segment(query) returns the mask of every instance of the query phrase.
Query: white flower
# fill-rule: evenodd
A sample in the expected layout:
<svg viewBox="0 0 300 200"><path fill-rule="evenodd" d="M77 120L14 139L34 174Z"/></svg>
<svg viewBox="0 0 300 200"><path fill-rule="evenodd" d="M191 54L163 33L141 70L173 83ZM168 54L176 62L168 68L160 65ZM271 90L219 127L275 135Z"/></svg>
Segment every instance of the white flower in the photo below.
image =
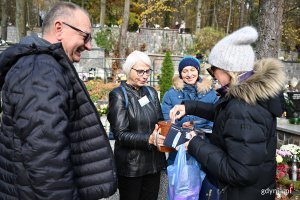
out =
<svg viewBox="0 0 300 200"><path fill-rule="evenodd" d="M101 104L100 107L100 109L107 109L108 105L109 104Z"/></svg>
<svg viewBox="0 0 300 200"><path fill-rule="evenodd" d="M278 155L276 157L276 162L279 163L283 162L283 160L282 156Z"/></svg>
<svg viewBox="0 0 300 200"><path fill-rule="evenodd" d="M296 155L300 153L300 147L296 145L292 144L288 144L286 145L282 145L280 148L280 150L283 150L291 152L293 155Z"/></svg>

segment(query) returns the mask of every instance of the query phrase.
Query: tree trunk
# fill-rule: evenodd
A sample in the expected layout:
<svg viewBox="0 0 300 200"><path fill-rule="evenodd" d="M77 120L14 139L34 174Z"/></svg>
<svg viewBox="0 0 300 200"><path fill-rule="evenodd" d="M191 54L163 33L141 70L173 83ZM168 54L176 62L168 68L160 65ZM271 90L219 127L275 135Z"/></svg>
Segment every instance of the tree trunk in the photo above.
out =
<svg viewBox="0 0 300 200"><path fill-rule="evenodd" d="M244 16L245 4L244 0L240 0L240 15L239 26L242 27L244 26Z"/></svg>
<svg viewBox="0 0 300 200"><path fill-rule="evenodd" d="M40 6L40 5L38 2L37 9L37 16L36 14L37 22L37 26L40 27L41 27L42 23L41 22L40 9L41 11Z"/></svg>
<svg viewBox="0 0 300 200"><path fill-rule="evenodd" d="M143 19L143 28L147 28L147 16L148 15L144 14ZM147 8L148 4L148 0L144 0L145 6L145 11Z"/></svg>
<svg viewBox="0 0 300 200"><path fill-rule="evenodd" d="M256 50L257 58L260 59L264 57L271 57L278 58L278 53L280 46L282 27L282 20L283 14L284 0L265 0L260 2L259 7L258 26L259 38L257 43Z"/></svg>
<svg viewBox="0 0 300 200"><path fill-rule="evenodd" d="M31 17L30 19L30 14L34 12L33 8L34 6L29 7L31 6L29 5L33 5L33 2L30 0L25 0L25 7L26 11L25 9L26 15L26 20L25 20L27 24L27 27L29 27L29 29L32 28L32 24L33 24L31 20L33 19Z"/></svg>
<svg viewBox="0 0 300 200"><path fill-rule="evenodd" d="M218 4L217 0L214 0L213 10L213 14L212 27L216 28L217 30L218 28L217 13L218 12L216 12L218 8Z"/></svg>
<svg viewBox="0 0 300 200"><path fill-rule="evenodd" d="M130 0L125 0L124 9L123 17L122 19L122 23L120 31L119 44L119 54L121 58L125 58L126 46L127 32L129 19L130 9Z"/></svg>
<svg viewBox="0 0 300 200"><path fill-rule="evenodd" d="M232 0L229 0L229 8L230 6L229 10L229 14L227 22L227 27L226 32L228 35L229 31L231 18L232 8Z"/></svg>
<svg viewBox="0 0 300 200"><path fill-rule="evenodd" d="M25 0L16 0L16 25L17 37L17 41L19 41L22 37L26 36L26 4Z"/></svg>
<svg viewBox="0 0 300 200"><path fill-rule="evenodd" d="M101 0L101 6L100 21L100 27L103 27L105 23L105 19L106 5L106 0Z"/></svg>
<svg viewBox="0 0 300 200"><path fill-rule="evenodd" d="M126 55L125 55L127 47L126 45L127 33L129 19L130 9L130 0L125 0L124 6L124 10L120 32L117 51L116 51L114 56L117 58L121 58L125 58ZM115 60L112 66L112 80L114 81L116 80L116 76L119 72L120 66L120 62L118 59L116 60Z"/></svg>
<svg viewBox="0 0 300 200"><path fill-rule="evenodd" d="M201 14L202 0L197 0L197 6L196 10L197 14L196 21L196 32L199 32L201 28Z"/></svg>
<svg viewBox="0 0 300 200"><path fill-rule="evenodd" d="M1 12L2 10L1 17L1 39L6 41L7 39L7 5L6 7L7 3L7 0L1 0Z"/></svg>
<svg viewBox="0 0 300 200"><path fill-rule="evenodd" d="M171 12L169 11L165 11L163 15L163 27L170 27L170 17L171 19L170 15L171 17ZM171 3L173 3L168 1L165 6L170 7L171 7Z"/></svg>

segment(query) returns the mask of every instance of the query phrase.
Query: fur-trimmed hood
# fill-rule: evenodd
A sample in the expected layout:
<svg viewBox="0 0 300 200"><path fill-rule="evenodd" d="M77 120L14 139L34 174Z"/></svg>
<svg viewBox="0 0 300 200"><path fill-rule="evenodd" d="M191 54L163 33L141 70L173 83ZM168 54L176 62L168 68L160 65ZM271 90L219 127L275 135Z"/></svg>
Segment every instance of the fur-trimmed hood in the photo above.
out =
<svg viewBox="0 0 300 200"><path fill-rule="evenodd" d="M253 70L254 74L244 81L236 85L232 85L228 88L227 95L235 98L240 99L250 104L254 104L258 101L263 101L274 97L283 91L286 81L286 76L284 71L284 67L282 62L276 59L270 58L266 58L256 62Z"/></svg>
<svg viewBox="0 0 300 200"><path fill-rule="evenodd" d="M204 94L208 92L212 89L212 81L204 77L200 83L199 81L196 83L197 87L197 92L200 93ZM179 76L180 75L175 75L172 80L173 82L173 87L175 90L182 91L184 87L185 83L184 82Z"/></svg>

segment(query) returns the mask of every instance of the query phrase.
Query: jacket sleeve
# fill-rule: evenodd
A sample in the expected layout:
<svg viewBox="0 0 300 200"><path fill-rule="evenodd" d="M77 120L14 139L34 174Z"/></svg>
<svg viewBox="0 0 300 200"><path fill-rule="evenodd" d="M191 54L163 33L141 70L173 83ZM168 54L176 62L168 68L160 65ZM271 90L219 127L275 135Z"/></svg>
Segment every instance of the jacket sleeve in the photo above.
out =
<svg viewBox="0 0 300 200"><path fill-rule="evenodd" d="M161 106L163 114L164 120L170 120L169 114L171 109L176 105L180 103L182 101L177 98L177 102L172 102L172 97L174 98L175 94L177 97L177 92L176 94L173 89L169 89L165 94L163 98ZM176 124L179 126L182 126L183 123L189 121L193 121L194 118L192 116L188 115L184 116L179 120L176 120Z"/></svg>
<svg viewBox="0 0 300 200"><path fill-rule="evenodd" d="M190 100L185 100L187 101L183 101L183 103L185 106L186 111L186 115L194 115L199 117L204 118L210 121L214 121L215 110L216 104L212 103L205 103L200 101Z"/></svg>
<svg viewBox="0 0 300 200"><path fill-rule="evenodd" d="M206 105L201 109L205 109L207 110L206 112L208 116L205 119L201 117L193 115L191 115L191 121L193 121L195 122L195 126L196 128L207 127L212 127L214 123L207 119L208 118L212 120L213 120L214 116L214 112L213 111L215 106L214 105L210 107L207 107L211 105ZM215 91L213 90L211 90L204 95L206 96L201 96L197 99L201 102L209 104L214 104L217 102L218 98ZM192 109L195 110L197 109ZM203 116L203 113L202 114Z"/></svg>
<svg viewBox="0 0 300 200"><path fill-rule="evenodd" d="M125 107L124 101L124 97L120 88L116 88L116 89L110 92L109 95L109 105L107 117L110 124L111 129L114 135L114 138L122 143L122 146L126 146L130 148L134 148L147 150L148 149L152 149L151 145L149 145L148 140L151 133L150 132L145 134L140 134L132 132L129 127L128 108Z"/></svg>
<svg viewBox="0 0 300 200"><path fill-rule="evenodd" d="M164 94L161 105L163 117L164 117L164 120L170 120L170 119L169 115L170 111L174 106L171 101L170 94L170 90L169 90Z"/></svg>
<svg viewBox="0 0 300 200"><path fill-rule="evenodd" d="M224 128L221 134L214 131L213 134L218 134L218 137L222 137L225 143L223 148L207 142L198 137L194 137L190 142L188 148L188 152L192 155L199 161L206 172L215 180L219 181L223 184L235 186L244 186L253 184L257 182L260 166L263 163L267 153L267 139L265 133L266 131L263 125L255 122L249 114L245 112L245 108L240 107L239 109L231 109L224 117ZM216 127L218 130L220 127Z"/></svg>
<svg viewBox="0 0 300 200"><path fill-rule="evenodd" d="M165 121L164 116L162 112L162 108L159 100L157 91L153 88L151 88L153 94L154 92L155 96L155 100L154 105L155 103L155 109L156 107L158 118L157 117L158 121L163 121L164 119Z"/></svg>
<svg viewBox="0 0 300 200"><path fill-rule="evenodd" d="M61 71L50 65L49 60L40 60L33 63L24 63L23 66L28 66L22 68L22 73L14 73L15 77L11 86L13 92L12 101L16 103L14 114L16 121L16 129L22 143L22 154L23 164L30 182L30 186L35 193L37 199L46 199L50 200L65 199L72 199L72 197L77 190L73 179L74 177L70 159L70 145L67 138L68 126L68 91Z"/></svg>

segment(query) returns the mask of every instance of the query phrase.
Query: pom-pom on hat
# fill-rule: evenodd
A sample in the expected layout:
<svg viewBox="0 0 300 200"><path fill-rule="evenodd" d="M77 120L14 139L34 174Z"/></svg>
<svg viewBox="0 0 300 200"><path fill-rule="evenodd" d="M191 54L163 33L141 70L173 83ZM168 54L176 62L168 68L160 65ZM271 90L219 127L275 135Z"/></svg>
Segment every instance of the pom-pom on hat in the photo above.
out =
<svg viewBox="0 0 300 200"><path fill-rule="evenodd" d="M213 66L232 72L242 72L249 71L253 70L255 59L255 54L250 44L254 43L258 39L258 34L256 29L250 26L246 26L232 33L225 37L216 44L213 48L209 56L208 61Z"/></svg>
<svg viewBox="0 0 300 200"><path fill-rule="evenodd" d="M180 78L182 78L181 75L181 73L184 67L188 66L192 66L196 68L198 72L198 76L200 72L200 64L199 60L192 56L186 56L180 61L179 65L178 70Z"/></svg>

